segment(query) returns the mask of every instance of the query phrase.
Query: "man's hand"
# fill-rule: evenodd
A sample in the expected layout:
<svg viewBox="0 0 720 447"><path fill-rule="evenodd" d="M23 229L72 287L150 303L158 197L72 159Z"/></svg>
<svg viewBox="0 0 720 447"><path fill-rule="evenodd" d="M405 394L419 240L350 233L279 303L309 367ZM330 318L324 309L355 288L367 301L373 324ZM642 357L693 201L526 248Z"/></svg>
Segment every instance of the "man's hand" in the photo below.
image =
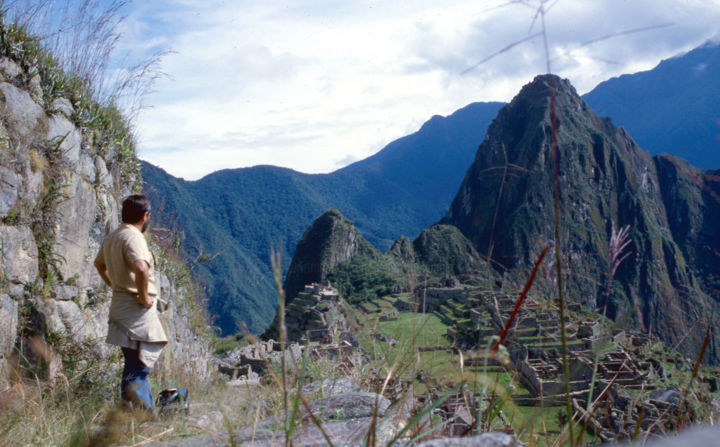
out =
<svg viewBox="0 0 720 447"><path fill-rule="evenodd" d="M147 294L143 297L139 294L135 296L136 301L142 306L147 308L151 308L153 306L154 300L153 296Z"/></svg>

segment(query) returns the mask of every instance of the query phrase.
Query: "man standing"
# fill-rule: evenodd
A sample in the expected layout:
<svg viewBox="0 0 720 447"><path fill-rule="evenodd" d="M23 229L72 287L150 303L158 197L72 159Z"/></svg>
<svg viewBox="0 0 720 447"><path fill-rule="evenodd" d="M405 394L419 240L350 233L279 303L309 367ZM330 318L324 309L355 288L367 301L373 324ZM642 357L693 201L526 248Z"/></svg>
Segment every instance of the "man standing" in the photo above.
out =
<svg viewBox="0 0 720 447"><path fill-rule="evenodd" d="M109 315L109 325L106 343L121 346L124 357L124 366L121 385L122 399L152 412L155 407L148 382L148 376L168 340L157 314L157 288L155 276L155 260L149 249L144 235L150 216L150 200L144 195L131 195L124 200L122 206L122 224L118 229L106 236L94 263L95 267L105 283L112 288L113 292Z"/></svg>

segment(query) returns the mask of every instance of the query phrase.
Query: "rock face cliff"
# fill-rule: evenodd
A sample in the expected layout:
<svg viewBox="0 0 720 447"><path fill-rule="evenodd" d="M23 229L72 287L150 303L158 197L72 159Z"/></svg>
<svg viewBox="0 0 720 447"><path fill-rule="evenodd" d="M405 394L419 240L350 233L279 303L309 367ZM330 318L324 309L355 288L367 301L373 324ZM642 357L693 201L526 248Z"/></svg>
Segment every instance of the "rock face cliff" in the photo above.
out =
<svg viewBox="0 0 720 447"><path fill-rule="evenodd" d="M110 360L115 349L104 343L111 294L96 273L92 263L104 236L119 224L119 201L137 185L139 165L130 142L115 139L122 120L112 121L112 109L104 109L73 94L62 95L57 89L62 73L54 72L37 61L35 65L24 55L18 55L4 32L0 44L0 256L3 262L0 277L0 381L4 381L11 363L21 359L28 362L27 370L43 371L49 379L64 368L77 367L79 363L102 362L103 370L112 372L119 364ZM162 270L159 274L163 293L175 318L165 315L164 320L171 343L164 360L169 368L184 368L201 377L209 377L210 344L198 336L200 327L190 324L189 313L198 310L187 305L189 289L172 274ZM38 365L38 345L49 347L52 354L42 360L50 365ZM165 253L155 250L165 266L172 265Z"/></svg>
<svg viewBox="0 0 720 447"><path fill-rule="evenodd" d="M655 158L637 146L624 129L615 128L609 119L601 119L582 101L568 81L550 75L538 77L524 88L499 114L491 126L443 222L457 226L473 243L477 250L502 272L526 272L546 245L554 242L553 157L552 149L551 100L554 95L559 168L561 245L564 271L567 276L566 293L570 300L603 309L609 261L609 241L613 227L630 226L629 257L619 266L611 290L607 313L611 318L629 322L659 335L670 343L682 343L687 353L699 353L706 325L715 323L717 308L697 277L709 277L717 271L718 235L707 223L719 212L720 204L707 185L707 176L683 162L665 157ZM720 360L715 341L708 359L716 364Z"/></svg>

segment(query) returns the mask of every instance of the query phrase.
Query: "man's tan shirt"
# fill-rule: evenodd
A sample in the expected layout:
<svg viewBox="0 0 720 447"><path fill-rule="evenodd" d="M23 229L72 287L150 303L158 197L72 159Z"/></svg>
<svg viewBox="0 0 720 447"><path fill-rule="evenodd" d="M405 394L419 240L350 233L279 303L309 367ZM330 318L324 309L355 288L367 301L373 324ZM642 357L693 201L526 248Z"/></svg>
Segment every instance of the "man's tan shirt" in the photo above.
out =
<svg viewBox="0 0 720 447"><path fill-rule="evenodd" d="M155 260L149 249L143 233L134 226L129 224L122 224L119 228L107 236L102 244L98 257L107 267L112 284L113 291L137 294L136 279L132 265L137 260L145 260L149 267L149 275L148 294L157 296L157 290L155 274Z"/></svg>
<svg viewBox="0 0 720 447"><path fill-rule="evenodd" d="M136 260L145 260L149 266L149 275L148 294L157 297L157 291L154 258L148 247L144 235L134 225L124 224L105 238L98 254L97 259L107 266L108 276L112 282L113 294L109 316L109 327L106 342L115 345L140 351L140 360L146 365L152 368L167 341L167 337L157 314L157 299L153 300L153 305L149 308L140 305L133 296L137 294L133 265Z"/></svg>

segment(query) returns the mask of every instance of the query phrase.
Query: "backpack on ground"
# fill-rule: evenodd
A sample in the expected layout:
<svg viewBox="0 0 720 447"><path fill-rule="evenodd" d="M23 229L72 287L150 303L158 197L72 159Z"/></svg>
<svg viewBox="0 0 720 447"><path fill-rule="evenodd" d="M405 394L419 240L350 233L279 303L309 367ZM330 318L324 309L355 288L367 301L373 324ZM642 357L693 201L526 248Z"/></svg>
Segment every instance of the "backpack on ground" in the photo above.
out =
<svg viewBox="0 0 720 447"><path fill-rule="evenodd" d="M184 387L179 387L175 388L169 388L162 391L157 395L156 402L156 408L159 413L163 413L184 412L186 415L189 414L189 396L188 389Z"/></svg>

